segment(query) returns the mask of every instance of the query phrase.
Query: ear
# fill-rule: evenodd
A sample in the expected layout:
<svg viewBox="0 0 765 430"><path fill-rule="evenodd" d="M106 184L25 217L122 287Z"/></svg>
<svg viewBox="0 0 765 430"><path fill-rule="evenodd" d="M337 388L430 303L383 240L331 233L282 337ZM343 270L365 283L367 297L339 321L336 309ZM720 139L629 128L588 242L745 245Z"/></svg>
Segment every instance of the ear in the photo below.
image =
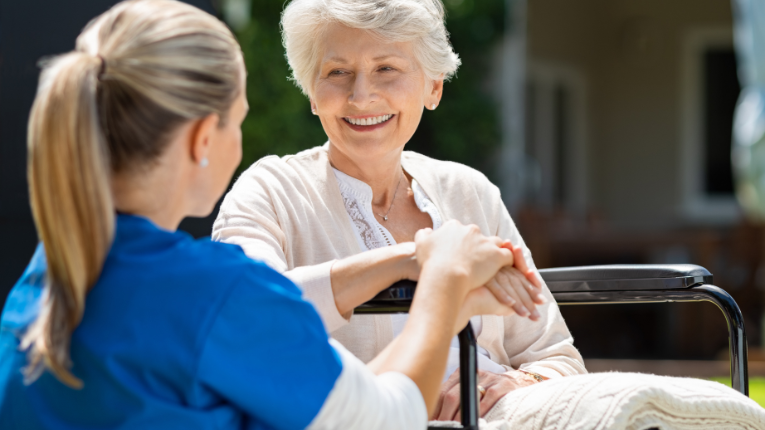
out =
<svg viewBox="0 0 765 430"><path fill-rule="evenodd" d="M211 114L198 120L192 130L190 142L190 155L193 163L199 165L204 161L201 160L208 159L213 141L214 132L219 125L220 119L219 114Z"/></svg>
<svg viewBox="0 0 765 430"><path fill-rule="evenodd" d="M429 85L426 85L426 91L428 92L425 97L425 107L428 109L434 110L434 105L437 107L440 103L443 92L444 85L444 81L443 76L438 78L431 81Z"/></svg>
<svg viewBox="0 0 765 430"><path fill-rule="evenodd" d="M317 111L317 107L315 103L312 98L310 100L309 98L311 113L314 115L318 115Z"/></svg>

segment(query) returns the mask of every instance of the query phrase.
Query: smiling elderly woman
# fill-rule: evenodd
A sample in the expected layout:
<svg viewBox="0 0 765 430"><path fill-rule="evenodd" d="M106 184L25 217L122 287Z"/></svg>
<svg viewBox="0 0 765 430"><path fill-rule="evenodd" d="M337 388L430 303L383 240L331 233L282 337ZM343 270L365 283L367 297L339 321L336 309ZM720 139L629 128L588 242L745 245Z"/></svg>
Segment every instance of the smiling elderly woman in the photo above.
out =
<svg viewBox="0 0 765 430"><path fill-rule="evenodd" d="M418 127L424 109L437 109L447 80L457 71L460 61L449 43L441 0L293 0L285 9L282 20L284 44L295 81L310 100L311 111L318 116L329 139L327 144L287 157L266 157L254 164L239 179L225 199L213 231L213 239L240 245L250 257L264 261L296 282L319 311L330 334L365 362L371 360L402 331L407 315L353 316L353 309L395 281L418 278L420 268L414 258L414 233L423 228L438 229L445 221L453 219L478 226L483 234L507 239L515 249L515 266L503 268L487 286L502 302L514 305L515 314L508 317L485 316L472 319L478 335L482 416L508 391L547 379L587 372L556 304L535 269L531 256L501 199L499 190L482 174L461 164L435 160L403 149ZM445 378L440 406L434 418L449 420L458 412L457 355L454 347Z"/></svg>

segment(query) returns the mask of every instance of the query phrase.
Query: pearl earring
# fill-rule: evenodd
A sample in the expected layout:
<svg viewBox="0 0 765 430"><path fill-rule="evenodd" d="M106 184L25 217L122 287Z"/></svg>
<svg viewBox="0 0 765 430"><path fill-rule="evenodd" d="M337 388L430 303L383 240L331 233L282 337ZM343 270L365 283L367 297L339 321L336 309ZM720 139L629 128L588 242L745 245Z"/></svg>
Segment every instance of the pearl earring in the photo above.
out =
<svg viewBox="0 0 765 430"><path fill-rule="evenodd" d="M436 108L436 104L432 104L431 107L432 110L435 110Z"/></svg>
<svg viewBox="0 0 765 430"><path fill-rule="evenodd" d="M199 163L200 167L204 168L208 166L209 165L209 161L207 157L204 157Z"/></svg>
<svg viewBox="0 0 765 430"><path fill-rule="evenodd" d="M317 115L317 111L316 109L312 107L311 112L313 115Z"/></svg>

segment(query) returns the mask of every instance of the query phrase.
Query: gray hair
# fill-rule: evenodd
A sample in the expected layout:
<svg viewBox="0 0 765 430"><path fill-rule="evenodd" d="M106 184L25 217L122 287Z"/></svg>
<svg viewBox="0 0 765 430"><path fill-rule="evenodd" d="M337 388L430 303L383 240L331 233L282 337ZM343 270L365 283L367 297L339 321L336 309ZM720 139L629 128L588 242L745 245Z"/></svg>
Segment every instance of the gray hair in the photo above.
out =
<svg viewBox="0 0 765 430"><path fill-rule="evenodd" d="M283 42L293 79L305 94L310 96L319 63L320 49L318 42L328 24L339 23L351 28L366 30L386 41L393 42L413 42L415 55L428 78L447 80L453 76L460 64L460 60L448 40L448 33L444 25L445 11L441 0L292 0L283 13L281 22Z"/></svg>

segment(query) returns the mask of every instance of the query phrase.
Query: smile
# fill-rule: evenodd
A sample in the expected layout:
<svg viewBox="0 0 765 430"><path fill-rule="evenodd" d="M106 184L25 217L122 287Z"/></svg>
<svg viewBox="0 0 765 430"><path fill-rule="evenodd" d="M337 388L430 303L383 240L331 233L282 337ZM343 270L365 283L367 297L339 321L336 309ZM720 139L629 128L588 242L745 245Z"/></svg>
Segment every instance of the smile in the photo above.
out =
<svg viewBox="0 0 765 430"><path fill-rule="evenodd" d="M351 118L345 117L342 119L352 125L361 126L371 126L380 124L388 121L395 115L389 114L375 117L365 118Z"/></svg>

